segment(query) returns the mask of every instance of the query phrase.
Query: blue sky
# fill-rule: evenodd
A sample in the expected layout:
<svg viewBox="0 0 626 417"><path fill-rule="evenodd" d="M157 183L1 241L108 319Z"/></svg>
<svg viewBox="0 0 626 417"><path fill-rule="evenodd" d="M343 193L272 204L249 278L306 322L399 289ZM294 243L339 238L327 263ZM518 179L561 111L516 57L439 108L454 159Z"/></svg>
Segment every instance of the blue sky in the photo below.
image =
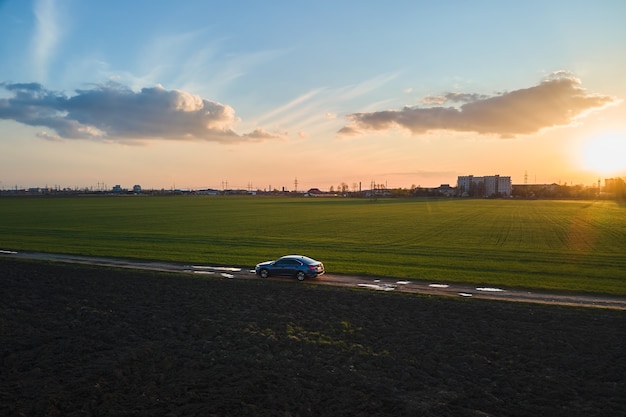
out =
<svg viewBox="0 0 626 417"><path fill-rule="evenodd" d="M300 189L376 182L395 187L430 186L455 182L458 175L509 175L519 184L527 173L531 181L593 184L599 177L626 175L626 165L615 156L625 152L626 42L625 1L446 1L438 2L404 1L229 2L179 1L0 0L0 169L0 188L43 186L141 185L145 188L221 188L224 183L241 188L293 188L297 177Z"/></svg>

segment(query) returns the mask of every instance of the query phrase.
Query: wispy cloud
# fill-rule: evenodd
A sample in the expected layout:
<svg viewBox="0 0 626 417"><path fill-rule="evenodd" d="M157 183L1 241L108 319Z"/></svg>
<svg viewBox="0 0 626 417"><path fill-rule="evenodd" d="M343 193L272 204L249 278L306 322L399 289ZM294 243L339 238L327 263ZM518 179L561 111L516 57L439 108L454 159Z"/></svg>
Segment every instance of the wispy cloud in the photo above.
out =
<svg viewBox="0 0 626 417"><path fill-rule="evenodd" d="M282 134L269 132L259 128L247 134L237 134L234 129L238 120L232 107L180 90L167 90L159 85L134 91L120 84L110 82L87 90L77 90L75 95L71 96L48 90L38 83L0 83L0 87L13 95L8 98L0 99L0 119L13 120L26 125L50 128L62 139L90 139L108 141L122 141L140 139L199 140L227 143L247 142L283 138ZM42 133L38 136L47 139L55 138L49 133Z"/></svg>
<svg viewBox="0 0 626 417"><path fill-rule="evenodd" d="M315 89L299 96L287 103L259 117L256 122L260 123L269 120L286 117L291 120L294 118L293 115L287 115L296 108L300 107L304 103L308 102L314 97L320 93L321 89ZM281 123L285 123L285 119L282 119Z"/></svg>
<svg viewBox="0 0 626 417"><path fill-rule="evenodd" d="M421 134L436 130L444 130L495 135L506 138L535 133L543 129L569 125L589 112L620 102L614 97L590 93L582 87L580 80L572 76L569 72L559 71L537 85L529 88L512 91L493 96L471 93L448 93L435 97L428 97L423 100L426 106L405 107L400 110L389 110L364 113L354 113L347 116L349 123L340 130L339 134L356 135L369 131L379 131L400 127L408 129L412 134ZM450 107L442 107L447 103L452 103Z"/></svg>
<svg viewBox="0 0 626 417"><path fill-rule="evenodd" d="M398 73L385 73L387 74L382 74L362 82L356 85L347 87L338 92L338 98L341 100L350 100L368 93L383 86L397 77Z"/></svg>
<svg viewBox="0 0 626 417"><path fill-rule="evenodd" d="M34 36L32 40L32 57L37 79L45 82L49 64L60 37L60 32L59 25L57 21L57 6L54 0L38 0L35 5L34 10L36 21Z"/></svg>
<svg viewBox="0 0 626 417"><path fill-rule="evenodd" d="M256 118L253 122L284 127L296 127L298 131L298 137L303 138L311 136L312 131L335 130L337 126L331 126L336 124L337 113L339 109L349 103L382 87L398 76L396 74L385 73L373 77L356 84L332 88L328 87L315 88L292 99L288 102ZM389 101L385 100L373 105ZM366 108L371 108L371 104Z"/></svg>
<svg viewBox="0 0 626 417"><path fill-rule="evenodd" d="M232 52L229 48L231 38L221 34L211 34L211 28L206 28L184 32L158 35L153 38L139 54L137 65L140 76L133 80L129 77L133 86L147 85L154 84L160 80L169 79L172 84L189 91L199 91L214 95L221 95L238 80L258 67L273 61L289 51L285 49L276 49Z"/></svg>

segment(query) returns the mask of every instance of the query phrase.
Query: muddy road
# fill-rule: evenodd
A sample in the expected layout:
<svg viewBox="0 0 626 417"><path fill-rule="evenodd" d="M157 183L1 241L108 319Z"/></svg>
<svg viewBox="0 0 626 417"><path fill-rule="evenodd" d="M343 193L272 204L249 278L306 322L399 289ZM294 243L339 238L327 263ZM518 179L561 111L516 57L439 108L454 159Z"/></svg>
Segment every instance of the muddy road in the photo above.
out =
<svg viewBox="0 0 626 417"><path fill-rule="evenodd" d="M327 273L323 276L305 281L306 284L317 285L326 285L366 289L374 291L390 291L425 294L440 296L461 297L472 299L488 299L519 302L577 306L626 310L626 297L589 294L563 293L481 286L448 282L433 282L377 277L341 275ZM189 274L199 274L230 279L260 279L251 266L226 266L191 264L167 262L132 260L106 257L102 257L5 250L0 250L0 256L24 259L93 265L111 267ZM287 281L290 279L271 277L267 279ZM294 286L299 283L294 279Z"/></svg>

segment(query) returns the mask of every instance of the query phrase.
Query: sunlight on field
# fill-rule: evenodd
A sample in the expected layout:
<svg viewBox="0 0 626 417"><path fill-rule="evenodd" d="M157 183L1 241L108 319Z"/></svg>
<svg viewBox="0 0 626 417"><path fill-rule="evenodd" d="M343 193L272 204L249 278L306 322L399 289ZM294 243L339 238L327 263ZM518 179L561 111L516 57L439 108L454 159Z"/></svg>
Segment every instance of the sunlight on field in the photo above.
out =
<svg viewBox="0 0 626 417"><path fill-rule="evenodd" d="M569 223L566 235L566 244L573 250L588 253L593 252L598 240L600 231L589 216L592 214L585 210L581 210L573 217Z"/></svg>

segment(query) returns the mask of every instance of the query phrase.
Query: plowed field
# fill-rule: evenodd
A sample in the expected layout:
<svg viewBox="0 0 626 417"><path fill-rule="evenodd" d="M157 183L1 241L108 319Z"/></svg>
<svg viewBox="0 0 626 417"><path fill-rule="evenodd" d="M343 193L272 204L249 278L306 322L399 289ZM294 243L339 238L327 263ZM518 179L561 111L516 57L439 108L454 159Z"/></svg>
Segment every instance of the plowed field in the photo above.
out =
<svg viewBox="0 0 626 417"><path fill-rule="evenodd" d="M302 283L215 278L0 259L1 298L0 307L0 416L494 416L626 416L626 353L626 312L433 297L309 285Z"/></svg>

